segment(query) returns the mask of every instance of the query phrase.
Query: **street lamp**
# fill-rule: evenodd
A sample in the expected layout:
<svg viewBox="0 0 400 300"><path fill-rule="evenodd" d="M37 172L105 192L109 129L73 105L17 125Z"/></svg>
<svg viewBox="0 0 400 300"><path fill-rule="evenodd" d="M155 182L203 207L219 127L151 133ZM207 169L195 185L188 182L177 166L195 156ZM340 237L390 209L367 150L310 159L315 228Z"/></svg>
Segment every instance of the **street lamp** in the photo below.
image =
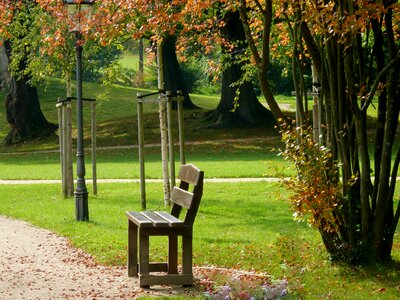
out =
<svg viewBox="0 0 400 300"><path fill-rule="evenodd" d="M85 181L84 145L83 138L83 113L82 90L82 45L81 41L82 37L81 30L82 32L82 23L89 18L92 6L96 0L63 0L63 4L67 5L69 18L71 23L70 27L70 31L74 33L76 38L75 48L76 50L76 61L77 109L77 185L74 193L75 197L76 219L78 221L89 221L88 194Z"/></svg>

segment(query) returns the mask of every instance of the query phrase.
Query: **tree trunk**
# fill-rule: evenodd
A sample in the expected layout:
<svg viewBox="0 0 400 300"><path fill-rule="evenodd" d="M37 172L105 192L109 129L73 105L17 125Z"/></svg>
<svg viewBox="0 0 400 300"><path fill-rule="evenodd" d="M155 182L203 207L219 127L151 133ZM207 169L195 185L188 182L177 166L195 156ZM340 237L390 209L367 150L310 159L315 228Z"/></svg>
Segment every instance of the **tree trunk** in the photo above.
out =
<svg viewBox="0 0 400 300"><path fill-rule="evenodd" d="M8 59L5 52L4 45L1 45L0 48L0 89L1 91L4 87L9 86L10 80L10 75L8 69Z"/></svg>
<svg viewBox="0 0 400 300"><path fill-rule="evenodd" d="M238 11L232 12L230 11L225 13L224 17L225 25L221 30L221 35L232 45L234 45L234 49L223 48L223 51L228 57L223 64L229 66L223 70L222 78L221 99L216 109L207 115L207 119L211 120L216 127L228 128L235 127L261 125L274 125L275 121L271 112L260 103L255 93L253 84L249 81L239 82L243 77L244 73L242 69L244 62L240 61L240 57L247 47L245 34Z"/></svg>
<svg viewBox="0 0 400 300"><path fill-rule="evenodd" d="M191 100L188 91L187 87L185 83L181 69L177 58L175 46L176 38L173 36L168 36L163 40L162 47L162 53L164 81L164 86L165 90L171 91L172 96L176 96L178 90L182 91L184 98L183 107L187 109L191 109L198 108Z"/></svg>
<svg viewBox="0 0 400 300"><path fill-rule="evenodd" d="M7 122L11 125L11 129L5 139L4 144L7 146L19 143L24 142L30 139L45 137L53 133L57 128L57 126L48 122L42 113L36 88L28 84L29 79L25 76L21 77L22 78L11 77L9 93L5 96L5 103ZM12 50L10 41L5 41L4 44L7 55L10 60L11 57L11 52Z"/></svg>
<svg viewBox="0 0 400 300"><path fill-rule="evenodd" d="M139 86L142 87L143 87L144 73L144 45L143 38L140 38L139 43L139 63L138 76Z"/></svg>

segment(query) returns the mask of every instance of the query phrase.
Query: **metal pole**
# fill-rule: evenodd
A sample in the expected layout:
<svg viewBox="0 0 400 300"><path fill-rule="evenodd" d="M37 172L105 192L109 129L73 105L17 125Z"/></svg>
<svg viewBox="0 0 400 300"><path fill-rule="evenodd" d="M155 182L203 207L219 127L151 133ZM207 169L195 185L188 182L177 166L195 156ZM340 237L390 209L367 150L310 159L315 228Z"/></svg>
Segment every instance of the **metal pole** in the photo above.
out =
<svg viewBox="0 0 400 300"><path fill-rule="evenodd" d="M172 115L172 102L171 91L167 91L166 93L167 99L167 122L168 136L169 150L170 172L170 188L172 189L175 185L175 169L174 148L173 132Z"/></svg>
<svg viewBox="0 0 400 300"><path fill-rule="evenodd" d="M67 136L65 148L66 153L67 173L66 171L67 177L67 193L68 197L72 197L74 194L74 187L73 166L73 161L72 152L73 154L72 145L72 108L71 101L70 101L66 103L66 109L67 115L66 113L67 118L66 123L67 128L66 133L67 131Z"/></svg>
<svg viewBox="0 0 400 300"><path fill-rule="evenodd" d="M137 106L138 128L138 136L139 152L140 174L140 181L141 201L141 205L142 209L146 209L146 199L145 178L145 174L144 151L144 136L143 113L143 100L141 99L141 95L139 92L137 95Z"/></svg>
<svg viewBox="0 0 400 300"><path fill-rule="evenodd" d="M89 221L88 198L88 192L86 187L85 178L84 146L83 131L83 112L82 89L82 47L80 44L81 35L78 31L76 34L76 42L75 46L76 50L76 73L77 95L77 164L77 184L75 193L76 221Z"/></svg>

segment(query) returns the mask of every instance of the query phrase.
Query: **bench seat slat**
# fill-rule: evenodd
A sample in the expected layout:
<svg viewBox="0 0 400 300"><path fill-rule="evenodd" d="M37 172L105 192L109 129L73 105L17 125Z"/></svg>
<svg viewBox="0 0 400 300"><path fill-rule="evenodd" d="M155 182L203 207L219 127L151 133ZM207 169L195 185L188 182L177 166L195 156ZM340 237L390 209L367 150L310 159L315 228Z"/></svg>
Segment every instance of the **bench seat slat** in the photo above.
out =
<svg viewBox="0 0 400 300"><path fill-rule="evenodd" d="M141 212L142 215L151 221L154 227L169 227L168 221L163 218L154 212L150 211Z"/></svg>
<svg viewBox="0 0 400 300"><path fill-rule="evenodd" d="M126 214L129 219L130 220L138 226L141 227L151 227L153 226L153 222L147 218L142 214L140 212L132 211L130 212L126 212Z"/></svg>
<svg viewBox="0 0 400 300"><path fill-rule="evenodd" d="M175 228L179 227L183 227L184 226L184 222L168 213L164 211L155 211L155 213L167 221L170 227Z"/></svg>

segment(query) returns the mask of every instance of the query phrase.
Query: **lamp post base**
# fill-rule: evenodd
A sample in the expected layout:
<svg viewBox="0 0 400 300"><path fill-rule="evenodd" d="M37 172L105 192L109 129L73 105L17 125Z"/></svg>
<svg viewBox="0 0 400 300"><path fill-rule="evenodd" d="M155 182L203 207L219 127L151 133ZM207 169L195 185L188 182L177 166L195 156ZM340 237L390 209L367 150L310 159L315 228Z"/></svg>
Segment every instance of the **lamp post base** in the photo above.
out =
<svg viewBox="0 0 400 300"><path fill-rule="evenodd" d="M89 221L89 217L88 200L88 192L86 191L76 191L74 192L75 198L76 216L76 220L79 221Z"/></svg>

